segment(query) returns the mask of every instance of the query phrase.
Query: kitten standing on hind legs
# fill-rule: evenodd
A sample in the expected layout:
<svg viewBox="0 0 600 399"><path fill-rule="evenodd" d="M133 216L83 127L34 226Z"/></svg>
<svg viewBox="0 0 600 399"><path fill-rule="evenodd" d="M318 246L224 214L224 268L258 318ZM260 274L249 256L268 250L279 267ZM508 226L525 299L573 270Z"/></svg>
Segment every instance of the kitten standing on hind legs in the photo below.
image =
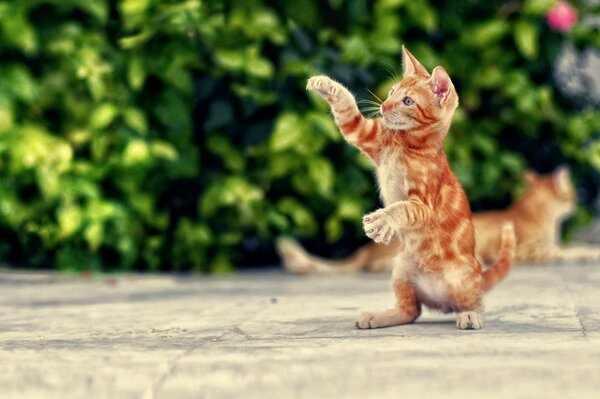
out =
<svg viewBox="0 0 600 399"><path fill-rule="evenodd" d="M309 79L307 89L323 97L330 105L336 123L345 139L366 154L375 166L384 207L364 216L363 223L366 235L377 243L388 244L393 239L397 241L392 277L397 306L389 310L362 314L356 322L358 328L377 328L410 323L420 316L422 305L446 312L457 312L457 327L461 329L478 329L483 327L483 294L509 272L516 242L511 223L504 226L500 254L495 264L484 272L474 253L474 236L470 208L462 187L450 169L443 147L459 98L446 71L438 66L430 74L403 46L404 62L404 78L393 86L387 98L381 106L382 118L367 119L362 116L351 93L345 87L325 76L316 76Z"/></svg>

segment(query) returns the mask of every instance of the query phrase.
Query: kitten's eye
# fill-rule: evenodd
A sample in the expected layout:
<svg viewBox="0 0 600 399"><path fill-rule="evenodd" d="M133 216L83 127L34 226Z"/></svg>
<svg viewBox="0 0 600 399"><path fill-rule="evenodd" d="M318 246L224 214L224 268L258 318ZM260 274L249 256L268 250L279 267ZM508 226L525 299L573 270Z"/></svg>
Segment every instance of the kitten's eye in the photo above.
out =
<svg viewBox="0 0 600 399"><path fill-rule="evenodd" d="M404 105L409 106L414 104L414 100L413 99L409 97L405 97L402 101Z"/></svg>

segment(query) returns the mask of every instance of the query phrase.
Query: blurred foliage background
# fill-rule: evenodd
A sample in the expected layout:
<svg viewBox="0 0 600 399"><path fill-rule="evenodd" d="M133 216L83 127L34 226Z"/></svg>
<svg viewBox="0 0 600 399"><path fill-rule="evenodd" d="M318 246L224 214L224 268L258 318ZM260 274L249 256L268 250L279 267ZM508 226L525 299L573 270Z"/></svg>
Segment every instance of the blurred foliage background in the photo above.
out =
<svg viewBox="0 0 600 399"><path fill-rule="evenodd" d="M518 194L523 170L529 166L546 173L562 162L572 165L583 206L574 225L590 216L600 180L600 111L579 100L562 96L553 84L552 65L565 42L581 48L600 46L599 29L578 22L568 33L553 31L543 19L556 0L497 1L361 0L298 1L104 0L14 0L0 3L0 261L16 266L55 268L63 270L183 270L222 272L244 265L275 264L273 238L285 234L300 237L312 250L329 255L345 254L362 241L361 216L379 205L369 162L342 141L325 104L304 92L306 79L316 73L326 73L347 85L359 99L372 98L366 88L383 98L401 67L401 44L405 44L428 68L444 64L452 77L462 101L446 146L454 170L463 184L475 209L505 206ZM581 15L598 15L597 4L575 3Z"/></svg>

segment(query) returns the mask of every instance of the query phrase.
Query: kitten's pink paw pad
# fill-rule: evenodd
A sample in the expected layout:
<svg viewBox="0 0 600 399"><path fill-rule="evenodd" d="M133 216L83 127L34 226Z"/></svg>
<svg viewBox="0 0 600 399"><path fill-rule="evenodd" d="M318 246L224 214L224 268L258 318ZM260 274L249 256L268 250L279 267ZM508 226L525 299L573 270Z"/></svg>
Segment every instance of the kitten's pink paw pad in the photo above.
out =
<svg viewBox="0 0 600 399"><path fill-rule="evenodd" d="M387 212L383 208L363 216L363 227L367 236L377 243L388 244L392 239L395 233L394 222Z"/></svg>
<svg viewBox="0 0 600 399"><path fill-rule="evenodd" d="M483 314L472 311L465 311L467 312L462 312L458 314L456 322L457 327L462 330L470 329L474 329L474 330L483 328L484 324L483 318Z"/></svg>

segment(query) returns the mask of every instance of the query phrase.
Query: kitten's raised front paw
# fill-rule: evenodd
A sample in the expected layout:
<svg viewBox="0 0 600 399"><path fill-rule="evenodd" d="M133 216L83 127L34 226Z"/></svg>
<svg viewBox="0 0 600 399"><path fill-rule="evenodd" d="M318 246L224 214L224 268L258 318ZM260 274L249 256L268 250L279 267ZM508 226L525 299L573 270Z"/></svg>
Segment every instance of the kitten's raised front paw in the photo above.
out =
<svg viewBox="0 0 600 399"><path fill-rule="evenodd" d="M483 315L480 313L473 311L465 311L467 312L462 312L458 314L456 322L457 327L462 330L471 329L479 329L483 328L484 324Z"/></svg>
<svg viewBox="0 0 600 399"><path fill-rule="evenodd" d="M396 229L394 225L394 221L387 211L384 209L380 209L368 214L363 217L363 227L367 236L377 243L388 244L394 236Z"/></svg>
<svg viewBox="0 0 600 399"><path fill-rule="evenodd" d="M333 80L326 76L315 76L308 79L306 90L312 91L318 94L329 102L332 103L338 102L340 99L341 89L341 85Z"/></svg>

